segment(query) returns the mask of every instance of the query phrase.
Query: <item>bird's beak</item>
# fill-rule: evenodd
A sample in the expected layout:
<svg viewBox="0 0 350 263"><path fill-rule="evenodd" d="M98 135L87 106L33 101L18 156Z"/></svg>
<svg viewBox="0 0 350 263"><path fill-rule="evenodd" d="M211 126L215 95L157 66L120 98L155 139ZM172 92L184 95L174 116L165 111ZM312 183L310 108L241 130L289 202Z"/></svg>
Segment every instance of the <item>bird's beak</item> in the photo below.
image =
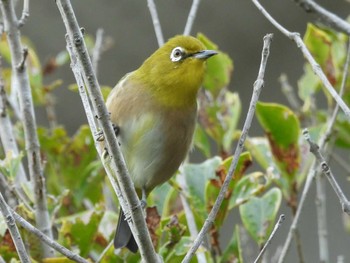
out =
<svg viewBox="0 0 350 263"><path fill-rule="evenodd" d="M218 54L218 52L214 50L203 50L198 52L194 54L193 53L193 57L199 59L208 59L208 58L217 54Z"/></svg>

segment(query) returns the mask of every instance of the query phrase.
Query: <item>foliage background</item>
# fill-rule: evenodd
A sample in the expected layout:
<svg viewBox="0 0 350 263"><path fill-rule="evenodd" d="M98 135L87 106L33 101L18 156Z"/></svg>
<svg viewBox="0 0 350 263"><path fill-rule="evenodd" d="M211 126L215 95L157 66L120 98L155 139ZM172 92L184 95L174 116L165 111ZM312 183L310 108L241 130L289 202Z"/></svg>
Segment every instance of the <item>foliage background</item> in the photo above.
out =
<svg viewBox="0 0 350 263"><path fill-rule="evenodd" d="M235 66L232 80L229 88L239 92L243 104L242 113L246 112L253 85L258 69L263 35L270 32L275 33L265 79L265 87L261 95L261 101L288 104L280 90L280 85L277 80L282 71L287 74L292 85L295 86L302 73L304 60L301 54L294 44L276 31L257 10L249 0L215 1L202 0L192 32L194 34L199 31L204 33L218 44L220 48L233 58ZM104 28L106 35L112 37L115 45L102 55L99 71L99 83L113 86L125 73L134 69L151 53L158 47L146 1L136 1L89 0L79 1L72 1L80 24L88 34L94 34L99 27ZM22 33L30 38L36 48L42 62L65 48L64 29L54 1L32 1L30 20L23 28ZM58 75L65 83L53 92L57 97L57 106L58 121L65 126L72 135L80 125L86 122L78 94L73 93L66 88L68 84L75 83L69 67L67 66L58 69ZM314 21L314 17L307 14L290 0L267 0L261 2L280 23L289 29L304 34L307 21ZM191 3L191 1L160 1L156 1L164 36L168 38L176 34L182 33ZM335 259L337 255L344 253L346 259L350 258L348 247L350 236L343 231L340 207L335 199L327 206L328 214L330 254L331 259ZM314 202L314 191L310 192L300 227L305 252L306 262L316 262L318 258L318 249ZM335 13L344 18L348 15L349 3L340 0L334 1L317 1ZM290 209L282 207L281 211L288 216L269 250L274 251L277 245L285 240L286 233L291 221ZM232 233L233 223L240 221L239 216L232 214L226 223L227 232ZM262 130L255 120L249 135L262 135ZM46 113L39 109L37 115L39 123L46 125ZM327 184L328 198L336 197ZM350 197L350 188L344 188L345 194ZM192 159L199 161L201 156L192 156ZM293 255L288 255L289 262L293 262ZM222 235L222 242L228 241L226 236ZM52 78L57 80L57 73ZM346 178L340 173L339 178ZM50 82L50 77L44 81ZM292 254L296 250L290 249Z"/></svg>

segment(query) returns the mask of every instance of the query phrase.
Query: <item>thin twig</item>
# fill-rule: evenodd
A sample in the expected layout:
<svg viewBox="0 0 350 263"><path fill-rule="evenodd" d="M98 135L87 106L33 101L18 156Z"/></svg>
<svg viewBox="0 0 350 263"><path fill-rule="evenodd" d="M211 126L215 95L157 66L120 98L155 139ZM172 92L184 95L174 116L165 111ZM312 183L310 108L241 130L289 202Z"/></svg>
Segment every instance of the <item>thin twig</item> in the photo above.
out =
<svg viewBox="0 0 350 263"><path fill-rule="evenodd" d="M95 72L96 76L98 76L98 67L102 52L103 52L103 48L104 30L101 28L99 28L96 33L96 36L95 45L92 52L92 62L93 68Z"/></svg>
<svg viewBox="0 0 350 263"><path fill-rule="evenodd" d="M87 263L90 262L81 257L77 254L69 250L63 246L56 242L51 238L46 235L38 229L36 228L18 214L13 210L11 210L11 212L17 223L19 224L29 232L33 234L38 237L41 241L60 253L70 259L76 262L83 263Z"/></svg>
<svg viewBox="0 0 350 263"><path fill-rule="evenodd" d="M350 121L350 110L341 97L337 93L329 81L327 77L323 72L319 64L315 60L301 38L299 33L291 32L289 31L276 21L263 7L258 0L251 0L258 9L268 20L270 22L283 34L290 39L294 41L299 49L300 49L304 56L310 64L314 72L319 78L326 89L329 92L348 118Z"/></svg>
<svg viewBox="0 0 350 263"><path fill-rule="evenodd" d="M10 186L6 179L4 175L0 172L0 187L1 185L0 191L0 193L3 188L3 194L6 199L9 206L11 207L15 207L18 203L14 192L13 187Z"/></svg>
<svg viewBox="0 0 350 263"><path fill-rule="evenodd" d="M307 195L308 194L313 180L317 174L317 167L314 159L312 162L312 169L309 171L300 200L299 201L298 207L292 223L289 230L287 237L280 255L278 263L283 263L288 251L290 247L291 241L294 233L297 228L302 210L304 206ZM320 139L318 143L321 149L323 149L332 130L334 125L339 107L339 105L337 104L332 115L327 122L326 130L323 135ZM343 83L346 83L348 67L350 58L350 48L348 48L348 52L347 57L344 68L344 73L342 83L342 87L343 87ZM341 89L340 94L343 95L343 88ZM349 44L350 46L350 41Z"/></svg>
<svg viewBox="0 0 350 263"><path fill-rule="evenodd" d="M288 81L287 75L285 74L281 74L281 75L279 78L279 83L280 81L282 91L289 103L292 108L296 111L300 111L301 107L300 103L295 93L295 91Z"/></svg>
<svg viewBox="0 0 350 263"><path fill-rule="evenodd" d="M320 165L320 167L322 171L329 181L333 189L337 195L341 204L343 212L348 213L346 214L350 215L350 203L341 189L339 185L335 179L331 170L328 164L321 153L319 147L316 143L312 141L308 131L306 128L303 132L303 133L305 140L309 143L310 147L310 152L315 156L317 161Z"/></svg>
<svg viewBox="0 0 350 263"><path fill-rule="evenodd" d="M316 202L317 219L317 223L319 247L319 256L320 262L324 263L328 263L329 261L329 253L328 236L327 219L326 198L325 177L320 174L316 176L316 197L315 204Z"/></svg>
<svg viewBox="0 0 350 263"><path fill-rule="evenodd" d="M255 111L256 104L258 100L261 90L264 84L264 78L265 70L269 53L270 46L272 39L273 34L267 34L264 38L264 44L263 46L261 62L259 70L258 77L254 84L254 87L248 113L243 127L242 132L235 150L234 156L226 177L221 188L218 196L213 207L208 216L193 245L186 255L182 263L189 263L194 254L201 244L206 234L210 228L213 223L216 216L219 210L235 171L238 161L240 155L244 146L244 142L248 134Z"/></svg>
<svg viewBox="0 0 350 263"><path fill-rule="evenodd" d="M312 0L294 0L296 3L308 13L313 13L317 14L322 21L335 29L344 33L348 35L350 35L350 25L347 21L342 19L333 13L325 9L321 6Z"/></svg>
<svg viewBox="0 0 350 263"><path fill-rule="evenodd" d="M306 200L307 194L308 194L314 178L316 174L316 168L315 161L313 161L311 168L307 176L303 191L299 201L297 210L295 214L286 239L279 257L278 263L283 263L284 261L290 246L293 236L297 230L297 226L299 222L300 216Z"/></svg>
<svg viewBox="0 0 350 263"><path fill-rule="evenodd" d="M26 23L29 17L29 0L23 0L23 8L21 18L19 19L18 26L21 27Z"/></svg>
<svg viewBox="0 0 350 263"><path fill-rule="evenodd" d="M148 6L151 16L155 32L159 47L163 45L164 43L164 39L160 23L157 12L156 6L153 0L147 0Z"/></svg>
<svg viewBox="0 0 350 263"><path fill-rule="evenodd" d="M320 173L316 178L316 200L317 218L318 226L319 246L319 250L320 262L326 263L329 262L329 252L328 239L327 220L326 201L325 180L324 176ZM339 110L339 106L337 103L332 114L328 122L329 122L327 131L324 133L323 138L324 141L328 141L331 136L334 125ZM340 90L338 95L343 96L345 88L348 74L348 70L350 61L350 40L348 44L348 49L346 61L344 67L343 76ZM325 154L328 158L331 151L327 150L331 148L329 144L325 147ZM333 142L335 138L333 135Z"/></svg>
<svg viewBox="0 0 350 263"><path fill-rule="evenodd" d="M23 59L24 55L21 40L21 35L17 25L18 23L12 1L0 0L0 6L5 24L5 29L7 32L7 40L10 47L12 62L12 69L13 79L12 84L18 92L21 114L24 128L25 142L28 160L29 172L33 186L36 217L35 216L37 227L50 237L52 237L51 225L47 205L45 179L43 174L40 147L37 133L33 102L29 80L27 69ZM42 243L43 257L49 257L53 256L53 250ZM19 64L21 68L17 68Z"/></svg>
<svg viewBox="0 0 350 263"><path fill-rule="evenodd" d="M97 263L101 262L103 258L106 254L112 245L113 245L114 241L113 238L112 240L102 252L98 258L95 262L96 263Z"/></svg>
<svg viewBox="0 0 350 263"><path fill-rule="evenodd" d="M184 31L183 35L190 35L193 24L195 19L200 2L200 0L193 0L192 4L187 20Z"/></svg>
<svg viewBox="0 0 350 263"><path fill-rule="evenodd" d="M279 218L279 219L275 225L273 230L270 235L267 241L264 245L259 254L255 260L254 263L260 262L259 261L260 259L265 252L268 246L271 242L272 239L275 235L277 231L282 224L285 219L285 215L283 214L281 214Z"/></svg>
<svg viewBox="0 0 350 263"><path fill-rule="evenodd" d="M193 212L188 202L188 201L187 197L188 189L185 178L184 177L183 166L181 166L179 170L180 172L177 176L176 178L178 183L181 188L180 197L182 205L184 209L184 213L186 218L187 225L190 233L191 238L194 239L198 236L198 231ZM206 263L207 261L205 257L205 255L203 251L199 251L196 255L198 263Z"/></svg>
<svg viewBox="0 0 350 263"><path fill-rule="evenodd" d="M6 203L6 202L1 193L0 194L0 209L3 216L6 222L8 230L9 230L18 255L22 263L31 262L26 250L20 234L14 219L9 209L10 209Z"/></svg>
<svg viewBox="0 0 350 263"><path fill-rule="evenodd" d="M15 157L19 156L19 150L14 135L12 122L11 121L7 109L8 102L3 80L0 74L0 139L5 152L12 152L14 158ZM18 171L14 183L16 190L14 190L20 194L21 190L21 184L25 184L29 187L30 183L24 169L22 162L21 162L18 168ZM1 64L2 60L0 58L0 73L2 69Z"/></svg>
<svg viewBox="0 0 350 263"><path fill-rule="evenodd" d="M76 60L79 66L80 73L83 77L93 110L95 114L97 121L103 132L104 142L108 152L108 162L107 167L110 166L112 172L109 174L109 169L105 169L111 181L117 183L121 191L127 202L127 206L122 207L125 213L130 212L130 218L128 222L138 245L142 257L145 262L160 262L160 257L156 254L144 219L140 201L135 191L119 146L105 105L97 79L93 70L90 58L87 51L83 36L77 21L73 10L69 0L57 0L56 2L66 28L68 45L72 45L72 60ZM119 199L120 193L118 189L114 188ZM104 159L103 164L106 165Z"/></svg>

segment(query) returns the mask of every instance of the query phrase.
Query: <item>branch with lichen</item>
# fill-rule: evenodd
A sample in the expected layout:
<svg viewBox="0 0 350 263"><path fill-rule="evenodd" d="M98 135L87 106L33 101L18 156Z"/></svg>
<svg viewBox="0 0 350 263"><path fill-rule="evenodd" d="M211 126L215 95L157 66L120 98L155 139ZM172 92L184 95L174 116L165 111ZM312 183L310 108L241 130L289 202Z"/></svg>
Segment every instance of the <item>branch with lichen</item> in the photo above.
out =
<svg viewBox="0 0 350 263"><path fill-rule="evenodd" d="M26 49L22 47L21 38L21 34L19 28L19 21L16 16L13 1L0 0L0 6L5 26L5 30L10 49L12 61L12 88L17 91L20 105L20 110L24 128L25 142L27 153L30 178L33 185L36 219L36 223L38 228L51 238L52 236L51 225L47 205L45 179L43 173L38 136L36 130L36 126L33 102L28 74L26 67ZM45 244L42 244L43 257L49 257L53 255L53 250Z"/></svg>
<svg viewBox="0 0 350 263"><path fill-rule="evenodd" d="M232 161L227 174L214 205L207 218L192 246L186 255L182 262L184 263L188 263L194 255L197 250L202 243L205 236L213 223L223 201L228 188L233 176L238 163L239 158L244 146L244 142L248 134L254 115L257 102L262 88L264 84L264 79L265 71L270 50L270 45L272 40L273 34L267 34L264 38L264 43L262 53L261 61L259 70L258 77L254 84L253 92L249 108L239 140L234 153Z"/></svg>
<svg viewBox="0 0 350 263"><path fill-rule="evenodd" d="M78 66L79 74L83 77L84 85L78 86L82 89L86 89L94 114L87 112L87 115L96 116L98 125L101 128L104 140L108 153L108 157L104 157L103 164L107 165L106 170L110 180L118 186L114 189L119 199L120 197L120 191L127 202L127 206L121 203L124 212L128 214L127 219L136 241L140 249L141 256L145 262L157 262L160 260L154 249L143 215L140 201L135 191L119 146L112 126L109 117L100 89L99 85L88 54L81 30L76 19L74 12L69 0L57 0L56 2L66 28L68 45L72 47L70 51L72 56L71 60L76 62Z"/></svg>

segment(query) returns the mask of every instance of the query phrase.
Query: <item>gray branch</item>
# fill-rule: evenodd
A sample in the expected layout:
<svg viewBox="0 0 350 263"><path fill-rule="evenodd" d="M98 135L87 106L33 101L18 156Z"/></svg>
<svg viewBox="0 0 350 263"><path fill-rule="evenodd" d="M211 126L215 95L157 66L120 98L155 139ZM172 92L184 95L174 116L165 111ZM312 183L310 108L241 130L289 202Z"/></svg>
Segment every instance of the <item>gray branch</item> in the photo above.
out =
<svg viewBox="0 0 350 263"><path fill-rule="evenodd" d="M348 35L350 35L350 25L347 21L342 19L333 13L332 13L321 6L312 0L294 0L294 2L295 2L308 13L314 13L319 16L320 19L326 24L327 24L335 29L344 33Z"/></svg>
<svg viewBox="0 0 350 263"><path fill-rule="evenodd" d="M25 247L18 229L14 219L10 211L8 206L5 201L1 193L0 194L0 209L3 216L6 222L8 230L9 230L14 244L19 257L21 262L24 263L29 263L31 262L29 257L25 249Z"/></svg>
<svg viewBox="0 0 350 263"><path fill-rule="evenodd" d="M121 192L127 201L127 207L122 207L125 212L132 211L130 214L131 220L128 220L130 226L137 243L140 249L140 252L144 262L160 262L159 256L155 253L142 211L140 200L138 198L127 170L127 168L110 121L108 112L105 105L95 73L94 73L90 58L88 54L82 33L69 0L57 0L56 3L58 7L67 31L67 39L72 48L73 54L72 61L76 60L79 66L80 73L83 77L90 100L94 114L97 119L97 121L103 132L104 141L108 151L108 164L113 172L109 175L109 169L106 170L108 176L112 175L111 181L117 183L120 188ZM120 193L116 191L118 198L120 197Z"/></svg>
<svg viewBox="0 0 350 263"><path fill-rule="evenodd" d="M1 0L0 5L1 10L5 25L5 29L8 37L7 39L9 44L12 57L12 84L18 92L21 114L23 122L25 138L25 142L27 153L29 170L31 181L33 185L36 217L36 223L38 228L52 238L51 226L47 206L45 180L42 169L41 163L40 147L36 130L36 126L33 103L28 74L27 71L23 56L23 49L20 36L21 36L18 26L18 22L13 5L13 1ZM43 257L51 257L53 254L53 250L42 243Z"/></svg>
<svg viewBox="0 0 350 263"><path fill-rule="evenodd" d="M283 214L281 214L279 218L279 219L275 225L273 230L270 235L267 241L261 250L259 254L255 260L254 263L258 263L261 258L265 252L268 246L271 242L273 238L277 232L279 228L282 224L285 219L285 215Z"/></svg>
<svg viewBox="0 0 350 263"><path fill-rule="evenodd" d="M4 149L5 153L12 152L14 158L15 157L19 156L19 150L14 136L13 127L9 116L7 110L8 102L2 78L0 74L0 139ZM18 171L14 182L17 193L21 191L21 184L29 185L29 181L25 172L22 161L19 166ZM1 59L0 62L0 73L2 69L1 64Z"/></svg>
<svg viewBox="0 0 350 263"><path fill-rule="evenodd" d="M77 254L69 250L63 246L56 242L38 229L33 226L27 221L14 211L12 209L11 212L14 218L18 224L20 224L24 229L38 237L41 241L68 258L76 262L83 263L87 263L90 262L81 257Z"/></svg>
<svg viewBox="0 0 350 263"><path fill-rule="evenodd" d="M320 151L320 147L314 142L311 139L309 133L307 129L306 128L303 132L303 133L305 140L309 143L310 147L310 152L315 156L317 161L320 165L320 167L322 171L329 181L329 182L337 195L341 204L343 212L348 213L346 214L350 215L350 203L341 189L339 185L335 179L333 174L328 164L323 156Z"/></svg>
<svg viewBox="0 0 350 263"><path fill-rule="evenodd" d="M148 6L151 16L155 32L159 47L163 45L164 43L164 39L160 23L157 12L156 6L153 0L147 0Z"/></svg>
<svg viewBox="0 0 350 263"><path fill-rule="evenodd" d="M289 31L276 21L264 8L257 0L251 0L258 9L266 18L273 25L284 35L295 42L297 46L301 51L306 59L310 64L314 72L320 79L323 85L332 96L348 118L350 121L350 110L349 108L330 83L328 79L321 69L320 65L317 63L304 43L299 33L291 32Z"/></svg>
<svg viewBox="0 0 350 263"><path fill-rule="evenodd" d="M261 62L259 70L258 77L254 84L254 88L249 108L245 122L243 127L242 132L235 150L234 156L227 175L221 188L218 196L213 207L208 216L203 226L193 244L191 248L186 255L182 262L184 263L188 263L194 255L197 250L201 244L205 236L213 223L216 216L219 210L235 171L238 161L240 155L242 151L244 146L244 142L248 134L255 111L256 105L262 88L264 84L264 78L265 70L269 53L270 46L272 39L273 34L265 35L264 40Z"/></svg>
<svg viewBox="0 0 350 263"><path fill-rule="evenodd" d="M183 35L190 35L193 24L195 19L200 2L200 0L193 0L192 4L187 20L184 31Z"/></svg>
<svg viewBox="0 0 350 263"><path fill-rule="evenodd" d="M98 76L98 67L102 52L103 52L103 44L104 30L101 28L99 28L96 33L96 36L95 45L92 52L92 62L93 68L95 72L96 76Z"/></svg>
<svg viewBox="0 0 350 263"><path fill-rule="evenodd" d="M29 0L23 0L23 8L22 12L21 17L18 23L19 27L22 27L27 21L29 17Z"/></svg>
<svg viewBox="0 0 350 263"><path fill-rule="evenodd" d="M306 182L299 202L298 208L294 217L293 221L291 225L279 259L278 263L284 262L284 260L290 247L291 241L294 234L297 228L302 210L304 206L307 195L308 194L313 180L317 174L317 165L314 159L312 166L307 176ZM333 128L339 108L339 105L337 104L333 112L332 116L328 119L326 130L323 135L320 139L318 143L321 149L323 149ZM349 43L348 52L347 57L344 68L344 75L342 80L342 84L340 92L340 96L343 94L346 81L348 68L350 61L350 41Z"/></svg>

